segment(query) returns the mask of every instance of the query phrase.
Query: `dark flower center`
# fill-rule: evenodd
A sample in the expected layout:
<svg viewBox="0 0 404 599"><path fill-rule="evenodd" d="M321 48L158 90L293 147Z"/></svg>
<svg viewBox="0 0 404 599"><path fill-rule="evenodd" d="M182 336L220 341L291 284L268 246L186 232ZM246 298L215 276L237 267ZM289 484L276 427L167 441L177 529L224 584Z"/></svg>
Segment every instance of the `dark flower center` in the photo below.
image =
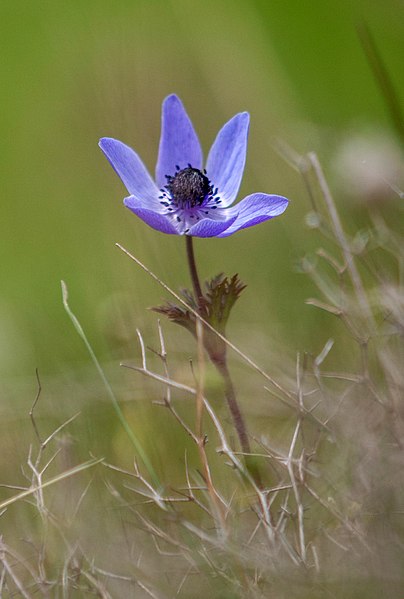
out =
<svg viewBox="0 0 404 599"><path fill-rule="evenodd" d="M167 176L167 183L166 188L175 204L181 208L190 208L203 205L204 199L212 194L212 186L207 176L198 169L190 167L180 170L173 176Z"/></svg>

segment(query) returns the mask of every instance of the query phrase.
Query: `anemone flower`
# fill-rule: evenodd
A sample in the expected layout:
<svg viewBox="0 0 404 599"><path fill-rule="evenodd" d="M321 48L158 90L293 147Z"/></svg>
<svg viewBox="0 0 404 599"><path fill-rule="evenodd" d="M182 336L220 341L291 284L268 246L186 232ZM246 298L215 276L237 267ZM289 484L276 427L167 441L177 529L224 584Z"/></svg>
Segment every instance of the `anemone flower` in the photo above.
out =
<svg viewBox="0 0 404 599"><path fill-rule="evenodd" d="M199 237L224 237L282 214L288 206L288 200L281 196L262 193L253 193L234 205L241 181L245 165L249 122L249 114L245 112L239 113L227 122L219 132L211 148L204 169L201 146L192 124L179 98L173 94L164 99L162 107L162 127L156 171L155 183L136 152L122 142L111 138L102 138L99 143L102 150L126 187L130 195L123 200L125 205L151 227L163 233Z"/></svg>

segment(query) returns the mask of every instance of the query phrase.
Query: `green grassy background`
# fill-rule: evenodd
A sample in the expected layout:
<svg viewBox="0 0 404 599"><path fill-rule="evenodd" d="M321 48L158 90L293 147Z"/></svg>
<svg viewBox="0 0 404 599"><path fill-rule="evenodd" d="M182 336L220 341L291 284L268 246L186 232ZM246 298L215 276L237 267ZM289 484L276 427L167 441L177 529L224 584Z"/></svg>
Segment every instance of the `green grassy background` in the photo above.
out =
<svg viewBox="0 0 404 599"><path fill-rule="evenodd" d="M180 94L207 151L219 127L238 110L249 110L252 118L248 160L240 196L258 190L290 196L292 205L282 218L224 240L198 240L195 247L203 276L238 271L249 287L237 309L237 329L257 324L264 333L302 347L316 345L319 315L302 303L310 291L307 282L293 271L294 263L312 244L312 233L304 228L303 217L310 205L300 179L273 150L273 139L279 137L300 151L317 150L326 164L344 134L356 127L376 125L390 130L389 115L358 40L355 25L364 18L371 29L402 99L404 95L404 83L401 70L404 45L403 4L391 0L381 3L361 1L329 2L265 2L261 0L178 1L18 2L1 3L2 84L1 89L1 134L2 204L0 250L2 259L0 309L1 330L0 367L3 377L26 376L38 366L43 373L61 373L66 366L87 359L61 306L59 280L67 280L72 301L99 352L106 357L133 339L133 326L151 326L155 319L144 308L160 301L163 293L113 246L116 241L123 243L172 286L188 284L182 239L164 236L146 227L121 206L124 189L96 146L99 136L112 135L134 146L153 173L158 144L161 100L171 91Z"/></svg>

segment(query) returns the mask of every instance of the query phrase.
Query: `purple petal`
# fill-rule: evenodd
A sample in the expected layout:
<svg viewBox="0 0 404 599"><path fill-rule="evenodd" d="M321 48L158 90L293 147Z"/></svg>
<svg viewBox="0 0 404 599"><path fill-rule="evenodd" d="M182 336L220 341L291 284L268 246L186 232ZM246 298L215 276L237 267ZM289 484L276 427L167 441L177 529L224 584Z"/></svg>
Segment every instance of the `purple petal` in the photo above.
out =
<svg viewBox="0 0 404 599"><path fill-rule="evenodd" d="M163 233L170 234L178 234L178 232L168 216L152 210L145 208L143 202L134 196L131 196L124 199L124 205L151 227Z"/></svg>
<svg viewBox="0 0 404 599"><path fill-rule="evenodd" d="M120 141L110 138L102 138L99 142L100 147L108 159L114 169L126 187L130 194L133 194L147 206L151 208L159 206L158 198L159 192L155 184L151 178L143 163L135 151Z"/></svg>
<svg viewBox="0 0 404 599"><path fill-rule="evenodd" d="M249 114L245 112L236 115L229 121L227 122L219 132L210 150L206 166L208 177L215 188L218 187L218 194L222 200L221 206L225 207L231 205L235 200L239 189L245 165L249 124Z"/></svg>
<svg viewBox="0 0 404 599"><path fill-rule="evenodd" d="M220 237L226 237L244 228L250 227L280 215L285 211L288 205L288 200L281 196L273 195L269 195L261 193L256 193L248 196L227 211L228 216L237 214L236 219L231 226L218 235Z"/></svg>
<svg viewBox="0 0 404 599"><path fill-rule="evenodd" d="M210 237L223 236L219 234L221 234L231 226L237 218L237 214L231 216L227 219L223 221L210 219L208 218L200 221L191 227L187 233L188 235L198 237L203 237L205 238Z"/></svg>
<svg viewBox="0 0 404 599"><path fill-rule="evenodd" d="M175 174L177 165L182 169L187 167L189 162L195 168L202 169L202 152L200 144L191 122L179 98L174 94L169 96L163 101L162 110L162 126L159 149L159 153L156 168L156 181L159 188L163 187L166 183L165 175L169 175L173 176Z"/></svg>

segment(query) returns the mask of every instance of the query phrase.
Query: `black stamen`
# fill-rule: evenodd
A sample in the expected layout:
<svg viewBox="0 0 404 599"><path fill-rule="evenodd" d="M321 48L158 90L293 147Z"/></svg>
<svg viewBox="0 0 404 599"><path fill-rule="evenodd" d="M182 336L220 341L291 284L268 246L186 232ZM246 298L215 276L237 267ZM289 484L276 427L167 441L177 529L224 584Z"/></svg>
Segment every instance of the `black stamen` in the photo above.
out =
<svg viewBox="0 0 404 599"><path fill-rule="evenodd" d="M174 177L166 176L167 180L166 188L175 204L180 208L191 208L203 205L205 199L212 195L213 190L208 178L198 169L189 166L177 172Z"/></svg>

